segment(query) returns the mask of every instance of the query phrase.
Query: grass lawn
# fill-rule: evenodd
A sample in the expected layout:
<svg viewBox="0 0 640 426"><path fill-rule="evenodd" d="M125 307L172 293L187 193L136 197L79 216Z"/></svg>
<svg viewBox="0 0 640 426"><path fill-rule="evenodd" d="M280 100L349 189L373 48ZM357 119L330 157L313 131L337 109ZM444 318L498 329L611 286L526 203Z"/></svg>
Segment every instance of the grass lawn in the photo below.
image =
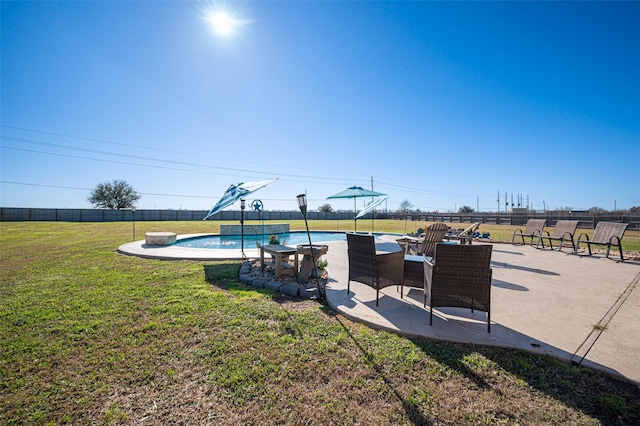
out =
<svg viewBox="0 0 640 426"><path fill-rule="evenodd" d="M27 424L195 424L236 425L309 424L328 425L543 424L610 425L640 424L640 388L598 372L520 351L402 337L349 321L319 302L288 298L272 292L248 287L238 282L239 262L158 261L120 255L114 249L132 239L132 223L3 222L0 228L0 425ZM136 222L137 239L149 231L171 231L181 234L219 231L219 222ZM404 233L404 221L375 221L375 231ZM351 230L354 222L313 221L310 228ZM623 240L624 251L640 249L640 233L627 231ZM513 227L482 226L494 238L510 239ZM370 220L357 223L361 231L371 230ZM291 229L304 229L304 221L293 221ZM414 223L408 230L425 225Z"/></svg>

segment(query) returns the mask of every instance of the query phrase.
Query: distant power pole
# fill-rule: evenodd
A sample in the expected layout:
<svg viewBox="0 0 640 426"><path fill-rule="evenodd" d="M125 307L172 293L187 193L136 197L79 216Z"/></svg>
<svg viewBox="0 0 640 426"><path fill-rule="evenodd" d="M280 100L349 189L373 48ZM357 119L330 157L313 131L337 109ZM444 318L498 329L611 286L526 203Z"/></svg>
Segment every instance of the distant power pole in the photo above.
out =
<svg viewBox="0 0 640 426"><path fill-rule="evenodd" d="M498 191L497 198L497 213L501 212L500 211L500 191Z"/></svg>

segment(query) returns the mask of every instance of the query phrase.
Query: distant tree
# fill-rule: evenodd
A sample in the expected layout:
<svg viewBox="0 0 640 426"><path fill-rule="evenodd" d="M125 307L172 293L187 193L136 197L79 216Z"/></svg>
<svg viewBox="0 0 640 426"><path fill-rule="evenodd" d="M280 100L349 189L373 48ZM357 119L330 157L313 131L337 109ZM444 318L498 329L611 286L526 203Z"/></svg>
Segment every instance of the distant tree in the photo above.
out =
<svg viewBox="0 0 640 426"><path fill-rule="evenodd" d="M401 202L398 209L398 212L404 213L405 211L409 211L413 205L407 200L405 200Z"/></svg>
<svg viewBox="0 0 640 426"><path fill-rule="evenodd" d="M469 206L465 206L467 205L463 206L458 209L458 213L470 213L474 212L474 209Z"/></svg>
<svg viewBox="0 0 640 426"><path fill-rule="evenodd" d="M570 212L574 209L571 207L556 207L555 211L560 212Z"/></svg>
<svg viewBox="0 0 640 426"><path fill-rule="evenodd" d="M332 212L333 210L330 204L326 203L326 204L321 205L318 209L319 212L323 212L328 213Z"/></svg>
<svg viewBox="0 0 640 426"><path fill-rule="evenodd" d="M629 209L629 213L634 214L640 214L640 206L634 206Z"/></svg>
<svg viewBox="0 0 640 426"><path fill-rule="evenodd" d="M604 209L603 208L594 206L589 209L589 212L593 214L605 213L608 211Z"/></svg>
<svg viewBox="0 0 640 426"><path fill-rule="evenodd" d="M89 196L87 200L97 208L114 209L127 209L135 206L135 202L139 200L141 197L126 181L118 180L114 180L110 182L99 183Z"/></svg>

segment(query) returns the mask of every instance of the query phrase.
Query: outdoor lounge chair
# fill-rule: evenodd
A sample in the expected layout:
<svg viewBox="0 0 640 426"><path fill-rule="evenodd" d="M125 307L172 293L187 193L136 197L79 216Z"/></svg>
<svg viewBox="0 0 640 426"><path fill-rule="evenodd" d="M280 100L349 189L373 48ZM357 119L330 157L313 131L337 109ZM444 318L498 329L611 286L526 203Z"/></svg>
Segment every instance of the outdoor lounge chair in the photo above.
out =
<svg viewBox="0 0 640 426"><path fill-rule="evenodd" d="M543 231L543 235L538 238L537 249L540 243L542 243L542 248L545 248L544 241L545 239L549 241L550 248L553 250L553 241L559 241L559 251L561 251L565 241L570 242L574 252L575 252L576 248L574 237L579 221L577 220L559 220L554 227L553 235L550 235L548 231Z"/></svg>
<svg viewBox="0 0 640 426"><path fill-rule="evenodd" d="M430 325L432 325L433 307L457 307L483 311L487 313L487 331L490 332L490 300L492 272L490 266L492 249L492 245L487 244L477 245L459 245L441 243L436 245L435 255L433 259L424 256L424 307L429 302Z"/></svg>
<svg viewBox="0 0 640 426"><path fill-rule="evenodd" d="M514 230L512 237L512 244L515 244L515 240L516 236L522 237L522 244L525 244L525 237L530 238L530 245L534 244L533 243L533 239L542 236L542 232L546 224L546 219L528 219L527 223L524 231L518 228Z"/></svg>
<svg viewBox="0 0 640 426"><path fill-rule="evenodd" d="M448 230L448 226L443 223L435 223L426 228L425 232L416 238L401 238L397 240L400 245L405 250L405 254L414 255L422 255L433 256L435 249L435 244L443 241Z"/></svg>
<svg viewBox="0 0 640 426"><path fill-rule="evenodd" d="M592 255L591 246L592 244L599 245L603 245L607 247L606 253L606 257L609 258L610 249L612 245L617 246L619 251L621 260L624 261L623 253L621 245L621 240L629 223L621 223L600 221L596 224L593 236L590 240L588 234L580 234L575 247L575 253L577 253L581 241L587 244L589 255Z"/></svg>
<svg viewBox="0 0 640 426"><path fill-rule="evenodd" d="M380 289L394 285L399 286L403 284L404 253L402 251L392 252L387 252L383 254L377 254L373 235L363 235L351 233L347 233L349 271L347 293L350 294L350 281L362 282L376 290L376 306L378 306Z"/></svg>
<svg viewBox="0 0 640 426"><path fill-rule="evenodd" d="M473 240L474 235L476 231L479 227L481 223L478 221L462 231L458 233L451 233L453 234L447 233L444 238L448 241L452 239L455 240L459 240L460 244L471 244Z"/></svg>

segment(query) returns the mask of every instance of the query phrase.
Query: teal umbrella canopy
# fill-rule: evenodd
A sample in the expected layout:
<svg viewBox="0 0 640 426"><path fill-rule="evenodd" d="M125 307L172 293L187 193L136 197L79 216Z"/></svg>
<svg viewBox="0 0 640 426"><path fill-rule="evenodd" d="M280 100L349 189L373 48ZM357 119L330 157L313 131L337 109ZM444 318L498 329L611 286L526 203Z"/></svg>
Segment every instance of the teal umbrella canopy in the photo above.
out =
<svg viewBox="0 0 640 426"><path fill-rule="evenodd" d="M375 197L387 195L385 194L370 190L365 189L357 186L353 186L345 190L333 195L326 198L328 199L353 198L354 202L354 215L356 212L356 198L361 197ZM356 222L356 218L354 218L354 233L356 230L357 225Z"/></svg>
<svg viewBox="0 0 640 426"><path fill-rule="evenodd" d="M326 199L344 198L348 198L367 197L374 197L386 195L375 191L365 189L357 186L353 186L341 192L328 197Z"/></svg>

